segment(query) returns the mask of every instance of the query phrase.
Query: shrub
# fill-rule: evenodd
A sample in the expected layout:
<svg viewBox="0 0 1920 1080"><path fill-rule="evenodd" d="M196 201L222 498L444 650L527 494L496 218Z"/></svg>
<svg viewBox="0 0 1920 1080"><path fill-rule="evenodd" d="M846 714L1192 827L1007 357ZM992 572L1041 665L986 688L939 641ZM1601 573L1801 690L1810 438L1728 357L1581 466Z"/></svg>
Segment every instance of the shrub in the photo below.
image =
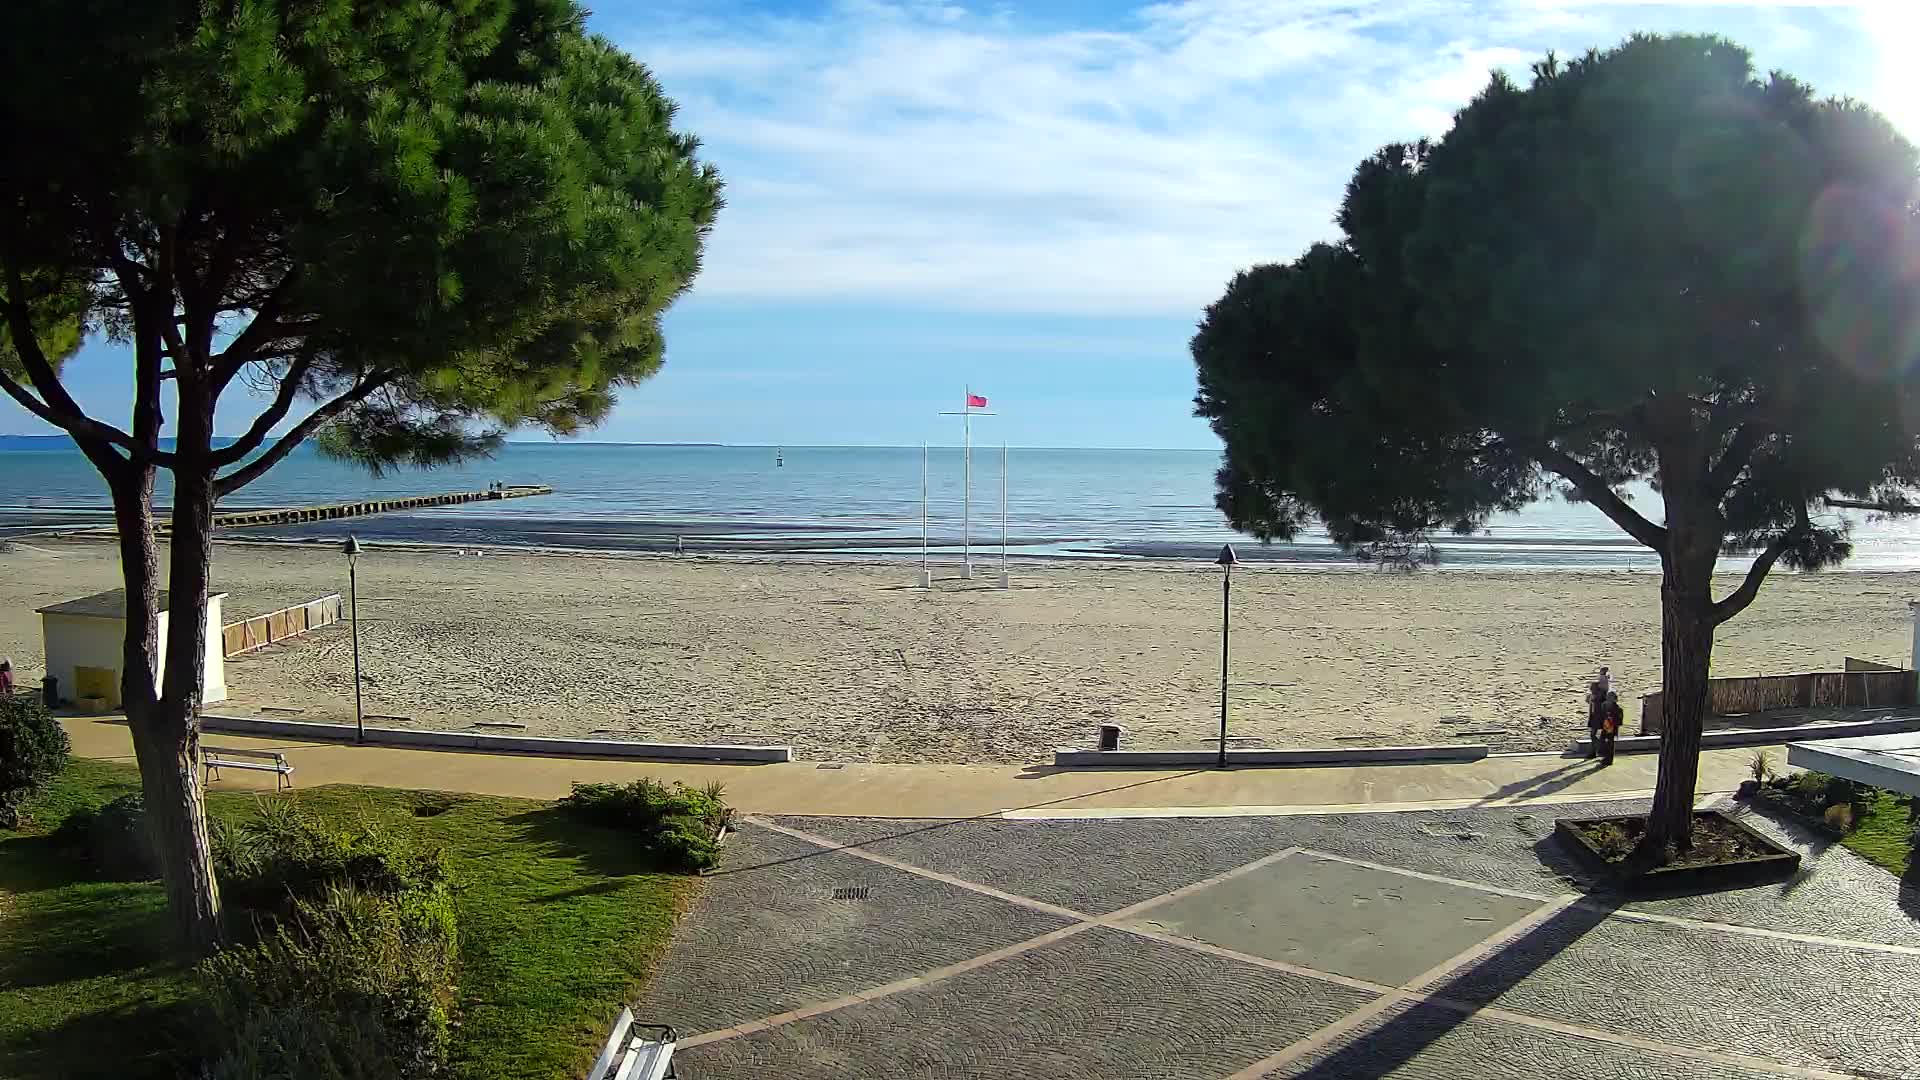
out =
<svg viewBox="0 0 1920 1080"><path fill-rule="evenodd" d="M1756 752L1750 765L1750 771L1753 779L1760 784L1764 784L1774 779L1777 774L1770 755L1765 749Z"/></svg>
<svg viewBox="0 0 1920 1080"><path fill-rule="evenodd" d="M1827 826L1843 834L1853 830L1855 819L1853 805L1848 802L1838 802L1827 807L1823 815L1823 820Z"/></svg>
<svg viewBox="0 0 1920 1080"><path fill-rule="evenodd" d="M225 901L232 913L271 923L291 916L301 900L318 900L342 885L377 896L398 897L408 894L431 897L446 895L450 878L443 853L437 849L420 849L391 832L368 825L351 828L333 827L301 813L294 804L280 800L260 800L255 817L238 824L222 824L212 831L215 867Z"/></svg>
<svg viewBox="0 0 1920 1080"><path fill-rule="evenodd" d="M53 843L68 855L82 859L91 864L97 876L116 881L151 880L160 876L160 858L147 828L143 802L140 794L126 794L98 808L84 807L71 811L52 835Z"/></svg>
<svg viewBox="0 0 1920 1080"><path fill-rule="evenodd" d="M289 915L253 944L229 948L199 965L211 1018L207 1030L218 1033L223 1043L204 1072L210 1078L281 1076L320 1080L393 1080L440 1075L446 1066L454 1001L456 944L451 904L445 891L377 893L346 884L333 884L316 897L300 897Z"/></svg>
<svg viewBox="0 0 1920 1080"><path fill-rule="evenodd" d="M570 794L559 802L562 809L588 823L633 833L646 851L667 868L693 872L713 866L718 858L716 835L731 815L721 798L724 788L716 783L697 790L675 780L670 786L646 777L623 785L607 783L574 783Z"/></svg>
<svg viewBox="0 0 1920 1080"><path fill-rule="evenodd" d="M18 828L22 819L21 807L27 798L45 787L65 766L70 749L68 735L36 697L16 695L0 699L0 828Z"/></svg>

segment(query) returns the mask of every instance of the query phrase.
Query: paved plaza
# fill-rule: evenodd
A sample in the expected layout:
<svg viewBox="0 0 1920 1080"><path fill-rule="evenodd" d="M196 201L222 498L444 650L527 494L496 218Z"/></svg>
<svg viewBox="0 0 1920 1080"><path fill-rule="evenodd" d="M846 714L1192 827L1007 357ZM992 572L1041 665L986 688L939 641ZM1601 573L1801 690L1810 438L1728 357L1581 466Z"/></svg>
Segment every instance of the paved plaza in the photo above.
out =
<svg viewBox="0 0 1920 1080"><path fill-rule="evenodd" d="M680 1029L679 1073L693 1080L852 1078L1385 1078L1568 1077L1582 1080L1920 1076L1920 894L1839 847L1755 814L1745 820L1804 852L1803 871L1790 882L1701 895L1629 900L1598 889L1549 837L1553 819L1645 810L1620 799L1590 804L1279 816L923 820L768 816L747 818L677 937L641 1011Z"/></svg>

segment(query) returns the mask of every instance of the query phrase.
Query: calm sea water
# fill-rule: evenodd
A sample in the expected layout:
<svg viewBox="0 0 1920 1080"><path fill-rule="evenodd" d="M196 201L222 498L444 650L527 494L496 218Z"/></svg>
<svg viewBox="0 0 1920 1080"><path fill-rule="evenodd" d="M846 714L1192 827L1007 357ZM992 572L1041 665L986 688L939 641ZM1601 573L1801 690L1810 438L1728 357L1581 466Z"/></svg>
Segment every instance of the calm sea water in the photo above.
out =
<svg viewBox="0 0 1920 1080"><path fill-rule="evenodd" d="M312 540L338 538L350 530L366 539L396 542L515 544L590 549L658 549L680 543L695 551L804 550L824 555L918 557L922 533L922 450L917 447L732 447L514 443L491 461L429 472L403 471L377 479L302 449L222 507L288 506L484 488L491 482L553 485L552 495L269 530L247 530L249 536ZM1318 566L1353 565L1319 535L1265 549L1228 529L1212 502L1217 453L1211 451L1014 449L1006 454L1006 533L1015 556L1210 558L1222 542L1235 542L1242 557ZM1484 535L1441 540L1442 566L1454 568L1655 569L1655 560L1594 509L1553 499L1496 520ZM107 493L89 463L68 445L0 443L0 536L101 520ZM960 551L965 515L962 452L938 447L927 452L927 534L936 553ZM1920 520L1876 521L1854 514L1856 553L1850 569L1920 569ZM997 556L1001 537L1002 450L974 448L972 534L975 550ZM1658 496L1640 491L1636 503L1657 518ZM169 497L163 471L157 498Z"/></svg>

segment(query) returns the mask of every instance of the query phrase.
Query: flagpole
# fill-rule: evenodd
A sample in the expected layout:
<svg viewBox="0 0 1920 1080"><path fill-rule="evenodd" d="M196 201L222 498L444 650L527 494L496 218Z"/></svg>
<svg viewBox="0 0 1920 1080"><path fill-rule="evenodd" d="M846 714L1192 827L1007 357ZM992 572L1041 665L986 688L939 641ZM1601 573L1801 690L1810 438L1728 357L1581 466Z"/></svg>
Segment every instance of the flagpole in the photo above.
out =
<svg viewBox="0 0 1920 1080"><path fill-rule="evenodd" d="M921 587L931 588L931 576L929 564L929 453L927 443L923 442L922 511L923 538L920 577Z"/></svg>
<svg viewBox="0 0 1920 1080"><path fill-rule="evenodd" d="M972 413L970 385L963 389L963 427L964 431L963 470L964 503L963 520L963 578L971 580L973 573L971 558L971 449L970 422Z"/></svg>
<svg viewBox="0 0 1920 1080"><path fill-rule="evenodd" d="M1007 528L1008 482L1010 456L1007 443L1003 442L1003 459L1001 505L1002 544L1000 574L1000 587L1004 589L1009 587L1007 560L1008 535Z"/></svg>

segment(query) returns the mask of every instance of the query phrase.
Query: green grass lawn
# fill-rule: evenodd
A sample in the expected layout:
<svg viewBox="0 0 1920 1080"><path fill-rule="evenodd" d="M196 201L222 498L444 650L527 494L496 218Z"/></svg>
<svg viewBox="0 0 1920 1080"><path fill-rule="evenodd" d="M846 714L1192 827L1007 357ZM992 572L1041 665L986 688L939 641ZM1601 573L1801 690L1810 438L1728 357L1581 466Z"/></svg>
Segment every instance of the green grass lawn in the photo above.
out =
<svg viewBox="0 0 1920 1080"><path fill-rule="evenodd" d="M620 833L574 823L545 802L373 788L327 787L286 795L311 812L334 821L375 823L445 848L456 879L462 1004L454 1037L453 1073L464 1080L568 1077L583 1073L620 1004L635 998L699 879L652 873ZM34 824L19 833L0 832L0 1077L176 1076L195 1051L192 972L175 959L159 884L90 881L86 867L55 851L44 836L70 811L139 789L132 767L76 759L54 787L29 807ZM256 795L220 793L208 797L210 814L235 819L252 814Z"/></svg>
<svg viewBox="0 0 1920 1080"><path fill-rule="evenodd" d="M1909 839L1911 824L1907 801L1887 791L1876 791L1873 802L1861 806L1853 830L1841 840L1845 846L1899 877L1907 872L1912 849Z"/></svg>

